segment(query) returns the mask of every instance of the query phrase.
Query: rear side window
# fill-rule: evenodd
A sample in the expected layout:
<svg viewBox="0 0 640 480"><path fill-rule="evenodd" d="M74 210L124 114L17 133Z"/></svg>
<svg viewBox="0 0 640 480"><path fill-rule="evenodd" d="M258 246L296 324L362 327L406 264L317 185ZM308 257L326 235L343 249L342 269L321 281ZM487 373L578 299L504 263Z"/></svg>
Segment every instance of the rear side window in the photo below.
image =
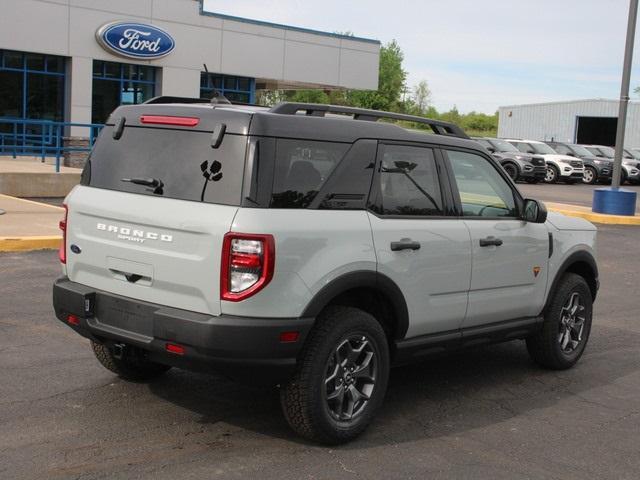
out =
<svg viewBox="0 0 640 480"><path fill-rule="evenodd" d="M304 208L308 207L322 186L348 150L350 144L301 140L278 139L276 143L275 166L272 195L270 206L274 208Z"/></svg>
<svg viewBox="0 0 640 480"><path fill-rule="evenodd" d="M399 145L382 145L382 158L379 171L378 197L372 209L381 215L396 215L435 216L443 215L443 200L433 150L429 148Z"/></svg>
<svg viewBox="0 0 640 480"><path fill-rule="evenodd" d="M212 132L175 130L159 128L126 127L120 140L112 139L113 126L106 126L101 133L83 175L83 184L98 188L184 200L232 205L240 205L247 136L226 134L218 149L211 148ZM155 185L135 184L135 180L155 180Z"/></svg>

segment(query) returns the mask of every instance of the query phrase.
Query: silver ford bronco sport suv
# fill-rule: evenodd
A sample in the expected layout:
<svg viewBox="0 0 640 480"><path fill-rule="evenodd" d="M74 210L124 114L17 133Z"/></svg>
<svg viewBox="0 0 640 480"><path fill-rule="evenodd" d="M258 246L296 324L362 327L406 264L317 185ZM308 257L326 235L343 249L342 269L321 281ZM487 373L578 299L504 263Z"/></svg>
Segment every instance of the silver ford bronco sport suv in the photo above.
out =
<svg viewBox="0 0 640 480"><path fill-rule="evenodd" d="M78 186L67 196L60 258L64 275L52 287L56 317L89 341L100 363L123 378L141 382L162 374L173 367L220 373L239 380L279 385L283 411L291 427L304 437L328 444L352 440L367 427L382 404L391 366L424 358L426 353L498 341L523 340L536 363L555 370L572 367L584 352L592 323L592 307L598 288L594 226L584 220L548 213L541 202L524 199L510 178L485 149L451 124L397 114L327 105L285 103L269 108L158 98L141 105L120 107L113 112L95 145ZM418 124L423 130L410 130L388 120Z"/></svg>

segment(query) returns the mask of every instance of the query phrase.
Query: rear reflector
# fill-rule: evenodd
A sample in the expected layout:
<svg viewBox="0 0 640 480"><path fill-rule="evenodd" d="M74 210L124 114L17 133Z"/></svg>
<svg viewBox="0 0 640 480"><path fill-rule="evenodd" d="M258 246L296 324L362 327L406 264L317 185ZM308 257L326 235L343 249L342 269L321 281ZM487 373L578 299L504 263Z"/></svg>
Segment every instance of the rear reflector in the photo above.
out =
<svg viewBox="0 0 640 480"><path fill-rule="evenodd" d="M283 343L292 343L297 341L299 336L299 332L295 331L291 331L287 332L282 332L280 335L280 342Z"/></svg>
<svg viewBox="0 0 640 480"><path fill-rule="evenodd" d="M66 264L66 253L67 231L68 208L66 204L63 204L64 212L64 217L59 223L59 227L62 232L62 240L59 249L59 259L62 264Z"/></svg>
<svg viewBox="0 0 640 480"><path fill-rule="evenodd" d="M79 325L80 321L78 317L74 315L71 314L67 316L67 322L72 325Z"/></svg>
<svg viewBox="0 0 640 480"><path fill-rule="evenodd" d="M165 347L166 351L179 355L184 355L185 351L184 347L180 345L169 343L167 343Z"/></svg>
<svg viewBox="0 0 640 480"><path fill-rule="evenodd" d="M142 115L140 118L141 123L146 124L152 124L169 125L189 127L193 127L199 124L199 118L193 117L162 116L154 115Z"/></svg>

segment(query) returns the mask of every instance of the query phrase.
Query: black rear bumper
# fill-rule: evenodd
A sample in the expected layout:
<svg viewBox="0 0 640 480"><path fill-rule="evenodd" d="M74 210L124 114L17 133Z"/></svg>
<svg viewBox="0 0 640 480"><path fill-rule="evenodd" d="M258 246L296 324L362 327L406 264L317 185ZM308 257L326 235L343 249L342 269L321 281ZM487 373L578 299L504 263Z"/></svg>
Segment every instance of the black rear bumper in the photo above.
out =
<svg viewBox="0 0 640 480"><path fill-rule="evenodd" d="M296 364L296 358L313 323L314 318L252 318L223 315L213 316L140 301L94 289L71 281L63 276L55 282L53 288L53 304L57 318L83 336L92 340L109 345L122 344L142 350L150 360L160 363L190 370L220 373L241 381L263 384L276 384L287 380L292 374ZM299 332L296 342L282 342L280 335L285 332ZM184 347L183 355L167 352L167 342ZM73 315L78 320L68 321L69 315Z"/></svg>

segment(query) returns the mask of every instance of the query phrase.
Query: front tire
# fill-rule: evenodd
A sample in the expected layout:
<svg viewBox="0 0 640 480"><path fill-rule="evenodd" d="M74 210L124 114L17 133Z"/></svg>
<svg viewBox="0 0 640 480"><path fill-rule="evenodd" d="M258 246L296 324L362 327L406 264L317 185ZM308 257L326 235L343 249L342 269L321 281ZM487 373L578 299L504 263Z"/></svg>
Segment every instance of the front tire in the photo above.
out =
<svg viewBox="0 0 640 480"><path fill-rule="evenodd" d="M590 333L592 321L592 297L590 288L584 278L574 273L567 273L562 278L544 315L544 322L541 330L535 334L527 338L526 342L528 351L535 362L546 368L557 370L568 369L575 365L584 352Z"/></svg>
<svg viewBox="0 0 640 480"><path fill-rule="evenodd" d="M597 171L594 167L586 166L584 171L583 178L583 183L590 185L596 184L597 183L598 175Z"/></svg>
<svg viewBox="0 0 640 480"><path fill-rule="evenodd" d="M515 164L511 163L504 163L503 168L508 175L514 182L518 180L519 174L518 168Z"/></svg>
<svg viewBox="0 0 640 480"><path fill-rule="evenodd" d="M553 165L547 165L547 169L545 179L544 178L545 183L554 184L552 183L557 183L560 173L558 169L558 168Z"/></svg>
<svg viewBox="0 0 640 480"><path fill-rule="evenodd" d="M92 341L90 342L94 353L99 362L107 369L115 373L121 378L129 381L142 382L154 379L168 371L172 367L152 362L143 357L140 352L125 349L121 358L117 358L111 349L105 345Z"/></svg>
<svg viewBox="0 0 640 480"><path fill-rule="evenodd" d="M362 433L371 422L383 401L387 386L390 364L387 338L381 326L373 316L357 308L340 306L327 308L319 318L307 341L299 359L296 373L289 383L281 388L280 395L283 412L289 424L294 431L305 438L325 444L338 444L348 442Z"/></svg>

